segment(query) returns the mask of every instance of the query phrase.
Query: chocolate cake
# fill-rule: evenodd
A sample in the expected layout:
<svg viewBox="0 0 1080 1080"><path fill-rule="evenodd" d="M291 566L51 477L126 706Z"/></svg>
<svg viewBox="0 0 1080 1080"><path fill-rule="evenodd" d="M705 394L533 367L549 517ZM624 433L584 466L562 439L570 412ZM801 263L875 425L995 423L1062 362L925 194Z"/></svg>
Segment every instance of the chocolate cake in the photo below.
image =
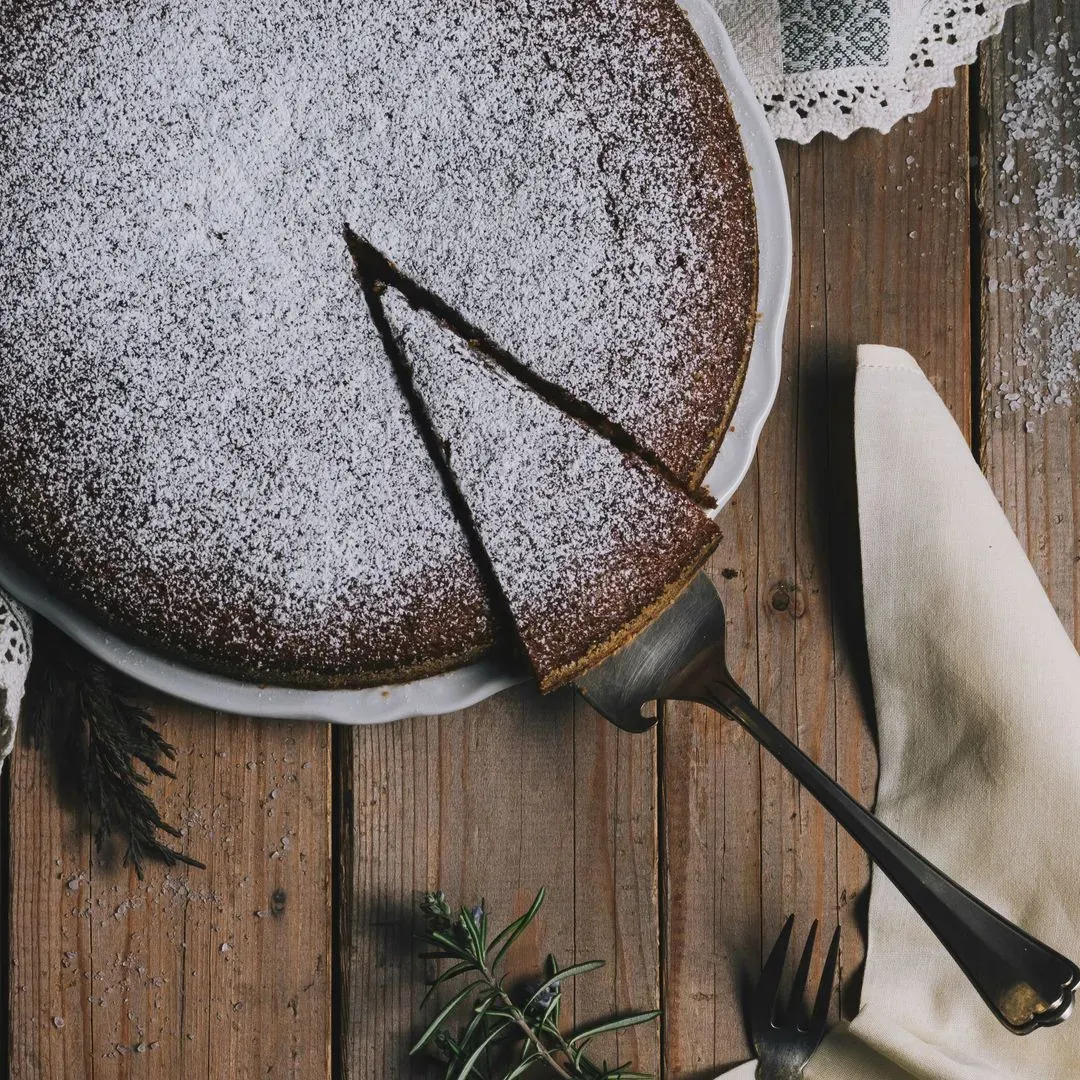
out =
<svg viewBox="0 0 1080 1080"><path fill-rule="evenodd" d="M501 594L542 691L552 690L605 659L682 590L718 543L719 529L691 498L644 463L617 449L610 441L546 401L428 313L412 307L400 292L391 289L371 300L385 315L389 348L418 421L456 494L465 526L478 537L486 565Z"/></svg>
<svg viewBox="0 0 1080 1080"><path fill-rule="evenodd" d="M746 365L754 313L756 235L747 166L721 82L674 0L510 0L498 4L459 0L176 0L170 3L0 0L0 543L64 596L119 633L190 663L253 680L320 686L373 685L454 668L507 638L500 606L413 418L359 289L342 232L346 221L528 373L531 393L576 401L655 491L696 490L731 416ZM644 506L609 503L612 529L629 531ZM572 661L553 645L542 663L561 673ZM684 549L687 573L704 548L704 533ZM650 601L636 592L622 612L647 611ZM606 622L589 640L615 640Z"/></svg>

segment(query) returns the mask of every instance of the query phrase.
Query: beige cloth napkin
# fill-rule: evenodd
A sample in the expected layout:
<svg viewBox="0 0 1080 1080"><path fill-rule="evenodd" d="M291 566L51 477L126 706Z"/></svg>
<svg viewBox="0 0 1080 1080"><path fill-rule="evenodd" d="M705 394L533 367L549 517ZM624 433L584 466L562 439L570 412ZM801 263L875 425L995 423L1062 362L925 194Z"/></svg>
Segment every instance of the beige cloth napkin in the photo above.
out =
<svg viewBox="0 0 1080 1080"><path fill-rule="evenodd" d="M1080 961L1080 659L953 419L910 355L900 349L863 345L858 356L855 426L864 601L881 759L877 811L881 819L967 888L1073 960ZM999 1025L942 947L882 874L874 872L870 899L868 951L860 1012L851 1024L832 1032L806 1068L807 1080L1074 1080L1080 1076L1080 1014L1060 1026L1017 1038ZM751 1062L728 1074L729 1078L754 1076Z"/></svg>

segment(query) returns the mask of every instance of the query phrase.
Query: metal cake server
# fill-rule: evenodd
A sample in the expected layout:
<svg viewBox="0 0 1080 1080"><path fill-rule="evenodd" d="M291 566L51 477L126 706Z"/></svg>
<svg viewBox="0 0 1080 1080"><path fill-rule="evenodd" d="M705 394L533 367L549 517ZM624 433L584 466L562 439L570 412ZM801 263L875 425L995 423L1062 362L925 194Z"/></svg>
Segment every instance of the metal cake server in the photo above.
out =
<svg viewBox="0 0 1080 1080"><path fill-rule="evenodd" d="M738 722L815 796L899 889L946 948L1003 1025L1019 1035L1064 1021L1071 1012L1080 974L1074 963L1023 931L946 876L869 813L762 714L730 675L725 662L725 616L721 601L711 582L701 573L681 598L635 639L574 684L585 699L617 726L631 732L645 732L657 722L657 717L643 715L643 707L663 698L701 703Z"/></svg>

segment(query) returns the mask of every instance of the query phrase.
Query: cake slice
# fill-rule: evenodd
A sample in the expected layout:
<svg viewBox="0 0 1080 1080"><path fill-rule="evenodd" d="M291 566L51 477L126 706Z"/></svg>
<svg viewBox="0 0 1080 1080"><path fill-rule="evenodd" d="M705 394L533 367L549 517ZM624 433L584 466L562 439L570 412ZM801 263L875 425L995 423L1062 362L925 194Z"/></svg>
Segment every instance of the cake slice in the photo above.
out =
<svg viewBox="0 0 1080 1080"><path fill-rule="evenodd" d="M719 540L718 528L689 496L636 457L623 452L597 432L549 403L428 312L413 307L399 290L367 286L368 299L417 420L466 527L473 534L543 691L551 691L597 664L624 643L674 599L695 574Z"/></svg>

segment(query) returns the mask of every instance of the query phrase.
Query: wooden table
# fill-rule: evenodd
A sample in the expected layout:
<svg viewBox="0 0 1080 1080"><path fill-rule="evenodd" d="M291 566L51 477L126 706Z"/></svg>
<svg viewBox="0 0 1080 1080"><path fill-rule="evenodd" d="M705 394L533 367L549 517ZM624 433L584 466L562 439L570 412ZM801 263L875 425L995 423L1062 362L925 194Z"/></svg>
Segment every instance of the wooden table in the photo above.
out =
<svg viewBox="0 0 1080 1080"><path fill-rule="evenodd" d="M809 798L739 729L691 707L670 708L659 735L621 735L567 692L545 699L519 688L459 715L349 731L302 723L260 723L152 700L164 732L179 750L178 780L153 785L166 818L183 823L186 849L207 863L206 872L151 867L145 881L93 855L86 835L61 808L41 756L20 746L6 783L8 879L3 883L10 1077L22 1080L393 1077L425 1075L405 1057L425 974L411 947L417 895L431 886L509 920L546 884L548 904L513 956L516 971L536 970L550 950L564 963L596 957L609 966L581 981L568 1015L577 1018L661 1005L664 1021L622 1036L609 1052L670 1077L706 1078L747 1055L741 1002L786 914L843 925L842 982L835 1009L849 1015L856 1006L865 928L867 861ZM875 759L861 616L851 426L855 345L868 340L903 345L918 359L972 443L1068 630L1080 634L1080 428L1077 407L1059 407L1044 417L998 409L998 382L1013 375L1026 296L982 287L1015 271L1006 231L1039 215L1030 191L1015 204L1000 198L1004 106L1012 91L1010 55L1040 48L1067 26L1080 42L1079 6L1043 0L1010 15L1004 36L927 109L886 136L869 133L781 148L792 202L796 260L780 393L752 471L719 520L725 539L709 567L729 611L733 671L765 710L865 803L874 797ZM1062 284L1076 292L1065 251L1057 251Z"/></svg>

